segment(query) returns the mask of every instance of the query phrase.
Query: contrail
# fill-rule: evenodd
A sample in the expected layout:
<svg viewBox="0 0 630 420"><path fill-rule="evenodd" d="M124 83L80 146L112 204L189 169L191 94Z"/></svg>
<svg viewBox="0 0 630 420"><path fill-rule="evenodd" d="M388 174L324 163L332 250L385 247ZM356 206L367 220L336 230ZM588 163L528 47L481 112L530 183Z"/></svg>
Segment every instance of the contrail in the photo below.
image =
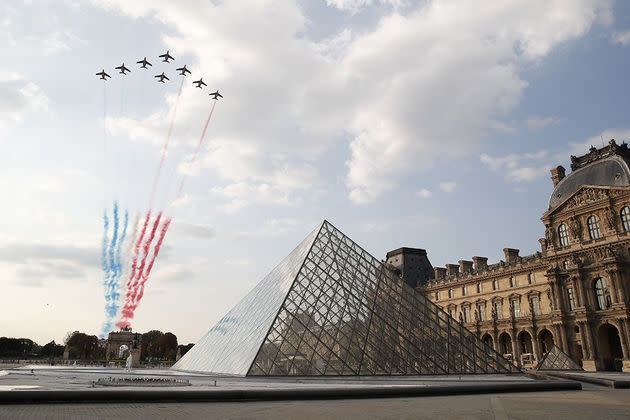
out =
<svg viewBox="0 0 630 420"><path fill-rule="evenodd" d="M128 306L129 311L126 314L129 319L133 318L135 314L135 311L139 305L143 297L145 284L149 279L152 269L161 249L165 236L173 219L169 218L162 223L160 230L159 236L153 251L153 254L145 272L142 276L142 280L138 286L138 292L133 304Z"/></svg>
<svg viewBox="0 0 630 420"><path fill-rule="evenodd" d="M179 103L185 78L183 75L182 77L171 120L166 138L162 148L160 161L154 179L149 202L149 208L152 208L158 183L159 181L162 170L167 153L176 117Z"/></svg>
<svg viewBox="0 0 630 420"><path fill-rule="evenodd" d="M136 278L135 279L134 284L137 285L140 279L146 263L146 261L150 252L150 247L155 237L156 232L159 226L162 215L162 212L159 212L154 222L149 236L146 240L143 247L143 255L141 263L136 274Z"/></svg>
<svg viewBox="0 0 630 420"><path fill-rule="evenodd" d="M123 220L123 226L121 235L115 250L115 267L112 282L111 298L113 310L111 317L114 318L118 312L120 295L120 281L122 273L123 261L121 250L125 242L127 233L129 216L128 211L125 209Z"/></svg>
<svg viewBox="0 0 630 420"><path fill-rule="evenodd" d="M195 150L194 154L189 163L192 164L196 161L205 137L207 129L215 108L217 101L213 101L213 104L211 108L207 118ZM187 178L187 174L184 174L181 180L176 198L177 199L181 198L181 196L185 182Z"/></svg>
<svg viewBox="0 0 630 420"><path fill-rule="evenodd" d="M109 220L106 209L104 209L103 214L103 226L104 230L102 242L101 260L103 273L103 286L105 298L105 313L106 319L103 325L102 330L102 335L107 334L109 328L108 319L107 315L109 307L108 290L108 284L110 271L109 262L107 257L107 253L109 241L108 240Z"/></svg>
<svg viewBox="0 0 630 420"><path fill-rule="evenodd" d="M121 312L120 319L117 325L121 328L129 326L129 319L133 317L133 313L135 309L135 303L137 296L138 285L140 282L142 273L150 250L150 246L154 238L162 216L161 211L157 215L150 232L143 245L143 253L140 265L136 265L140 248L140 244L146 232L150 217L150 212L148 212L139 238L136 244L136 251L134 254L134 261L132 265L132 272L129 278L124 305Z"/></svg>

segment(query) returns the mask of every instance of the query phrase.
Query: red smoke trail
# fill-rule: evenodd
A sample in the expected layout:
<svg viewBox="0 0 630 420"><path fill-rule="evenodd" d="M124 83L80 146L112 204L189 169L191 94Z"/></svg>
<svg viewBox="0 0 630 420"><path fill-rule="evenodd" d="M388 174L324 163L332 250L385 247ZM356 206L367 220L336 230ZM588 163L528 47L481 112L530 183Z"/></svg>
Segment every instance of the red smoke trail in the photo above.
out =
<svg viewBox="0 0 630 420"><path fill-rule="evenodd" d="M149 278L156 259L159 254L164 239L172 220L170 217L162 223L156 244L153 250L153 254L150 260L145 273L141 275L142 280L135 287L133 299L126 301L121 313L121 320L116 324L120 329L130 326L130 320L134 318L135 314L135 311L139 305L144 293L144 287Z"/></svg>
<svg viewBox="0 0 630 420"><path fill-rule="evenodd" d="M135 300L138 288L139 283L150 251L150 247L155 237L156 232L159 226L162 215L163 213L159 212L153 224L149 237L145 241L143 248L143 256L140 265L137 270L135 278L131 287L131 293L130 293L132 300Z"/></svg>
<svg viewBox="0 0 630 420"><path fill-rule="evenodd" d="M171 223L172 219L168 218L162 225L159 236L158 240L154 248L154 251L150 262L147 267L146 271L142 276L142 281L139 285L139 292L136 298L135 305L137 306L142 298L144 290L144 285L148 280L150 276L152 268L159 253L165 236Z"/></svg>
<svg viewBox="0 0 630 420"><path fill-rule="evenodd" d="M167 153L173 129L179 103L182 91L184 80L184 75L182 77L180 85L171 120L169 127L168 133L162 148L160 161L158 167L156 174L154 178L153 184L151 192L149 204L149 208L152 208L158 183L162 170Z"/></svg>
<svg viewBox="0 0 630 420"><path fill-rule="evenodd" d="M151 215L151 211L149 210L146 215L141 231L134 246L134 254L131 267L131 271L126 287L125 299L123 307L121 310L120 320L116 324L120 329L131 326L127 320L128 307L135 297L133 285L133 280L136 274L138 258L139 257L140 247L147 230Z"/></svg>
<svg viewBox="0 0 630 420"><path fill-rule="evenodd" d="M191 164L195 162L197 158L205 137L207 129L215 108L217 101L213 101L213 104L211 108L208 116L206 120L196 148L192 158L190 161ZM177 199L181 198L181 196L186 178L188 177L184 174L181 181L176 198Z"/></svg>
<svg viewBox="0 0 630 420"><path fill-rule="evenodd" d="M126 296L128 297L130 293L133 280L136 274L137 265L140 248L148 226L150 220L151 214L151 210L149 210L146 215L144 223L141 231L134 246L134 254L132 262L131 272L126 286Z"/></svg>

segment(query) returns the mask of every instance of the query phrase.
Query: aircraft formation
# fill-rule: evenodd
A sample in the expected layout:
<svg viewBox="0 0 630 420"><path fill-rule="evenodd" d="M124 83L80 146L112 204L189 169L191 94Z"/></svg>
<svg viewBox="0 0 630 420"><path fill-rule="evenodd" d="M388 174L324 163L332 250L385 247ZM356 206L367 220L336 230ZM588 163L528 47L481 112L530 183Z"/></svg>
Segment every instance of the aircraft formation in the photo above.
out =
<svg viewBox="0 0 630 420"><path fill-rule="evenodd" d="M162 62L169 63L175 60L167 49L166 53L159 55L158 57ZM147 69L152 66L152 63L147 60L147 56L135 63L142 69ZM121 65L114 68L119 74L126 75L132 71L122 63ZM154 76L154 78L158 79L156 82L165 83L171 79L163 72ZM185 76L192 74L185 64L181 67L176 69L179 75ZM207 85L200 76L200 79L192 82L195 87L201 89L208 86ZM106 80L112 77L102 69L101 71L95 74L102 80ZM219 93L219 90L214 91L209 94L213 100L218 100L224 96Z"/></svg>

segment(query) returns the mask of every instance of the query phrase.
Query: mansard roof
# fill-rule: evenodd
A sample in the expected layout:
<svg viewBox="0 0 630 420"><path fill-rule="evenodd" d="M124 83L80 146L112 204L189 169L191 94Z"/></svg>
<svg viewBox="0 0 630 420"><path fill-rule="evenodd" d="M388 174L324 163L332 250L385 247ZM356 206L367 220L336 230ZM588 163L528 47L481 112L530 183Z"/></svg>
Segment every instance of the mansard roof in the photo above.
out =
<svg viewBox="0 0 630 420"><path fill-rule="evenodd" d="M608 146L598 149L592 147L589 153L579 157L571 156L571 166L572 172L557 184L549 200L549 211L553 210L574 194L584 185L618 187L625 187L630 186L630 151L627 144L617 145L612 139Z"/></svg>

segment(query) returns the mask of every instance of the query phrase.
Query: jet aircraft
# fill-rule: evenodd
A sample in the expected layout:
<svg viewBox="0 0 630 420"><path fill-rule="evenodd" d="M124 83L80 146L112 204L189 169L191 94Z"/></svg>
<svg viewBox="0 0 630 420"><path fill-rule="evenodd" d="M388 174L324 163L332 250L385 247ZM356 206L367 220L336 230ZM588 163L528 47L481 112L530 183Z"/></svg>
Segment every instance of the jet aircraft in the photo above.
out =
<svg viewBox="0 0 630 420"><path fill-rule="evenodd" d="M160 79L159 82L164 83L166 82L163 80L170 80L164 73L163 71L161 74L153 76L156 78L158 78Z"/></svg>
<svg viewBox="0 0 630 420"><path fill-rule="evenodd" d="M193 84L195 84L197 88L202 88L202 84L204 86L206 86L208 85L204 82L203 81L201 77L198 81L193 81Z"/></svg>
<svg viewBox="0 0 630 420"><path fill-rule="evenodd" d="M219 96L220 98L224 98L223 97L219 92L218 90L214 92L209 94L211 96L213 96L213 98L211 99L218 100Z"/></svg>
<svg viewBox="0 0 630 420"><path fill-rule="evenodd" d="M106 73L103 68L103 70L100 72L99 72L95 74L101 78L99 79L106 80L108 79L106 78L111 78L111 76Z"/></svg>
<svg viewBox="0 0 630 420"><path fill-rule="evenodd" d="M170 54L168 50L167 51L165 54L159 55L159 59L160 58L164 59L161 61L168 63L169 63L169 60L174 60L174 59Z"/></svg>
<svg viewBox="0 0 630 420"><path fill-rule="evenodd" d="M186 65L182 66L184 67L178 68L175 70L180 72L180 75L186 76L186 73L191 74L190 70L187 69Z"/></svg>
<svg viewBox="0 0 630 420"><path fill-rule="evenodd" d="M147 64L148 66L152 66L152 65L144 56L144 59L137 61L137 64L141 64L141 68L147 69Z"/></svg>
<svg viewBox="0 0 630 420"><path fill-rule="evenodd" d="M124 63L120 66L114 68L117 70L119 70L119 73L124 75L127 73L125 72L130 72L130 69L126 67Z"/></svg>

